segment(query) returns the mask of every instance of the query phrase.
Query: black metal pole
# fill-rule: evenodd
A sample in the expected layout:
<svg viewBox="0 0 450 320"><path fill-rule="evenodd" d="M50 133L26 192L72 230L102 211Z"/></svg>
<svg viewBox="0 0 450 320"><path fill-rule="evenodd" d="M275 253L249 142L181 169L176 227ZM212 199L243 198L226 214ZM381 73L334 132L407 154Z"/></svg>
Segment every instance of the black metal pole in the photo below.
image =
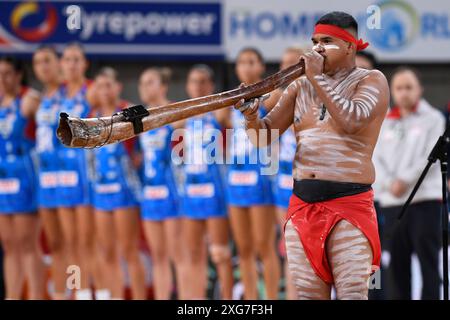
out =
<svg viewBox="0 0 450 320"><path fill-rule="evenodd" d="M418 181L414 187L407 200L403 206L399 215L398 216L399 221L402 218L411 202L427 174L433 162L429 161L421 174L418 180Z"/></svg>
<svg viewBox="0 0 450 320"><path fill-rule="evenodd" d="M444 300L449 300L449 288L448 265L448 232L449 218L447 192L447 160L441 162L442 186L442 194L443 198L442 209L442 228L443 262L443 292Z"/></svg>
<svg viewBox="0 0 450 320"><path fill-rule="evenodd" d="M449 135L450 133L450 126L447 127L442 137L441 135L430 153L427 164L419 178L410 195L402 208L398 217L399 221L404 215L410 203L414 197L430 168L432 164L439 160L441 165L442 185L442 238L443 260L443 272L444 300L449 300L449 282L448 275L449 271L448 266L448 233L449 219L447 193L447 147L450 141Z"/></svg>

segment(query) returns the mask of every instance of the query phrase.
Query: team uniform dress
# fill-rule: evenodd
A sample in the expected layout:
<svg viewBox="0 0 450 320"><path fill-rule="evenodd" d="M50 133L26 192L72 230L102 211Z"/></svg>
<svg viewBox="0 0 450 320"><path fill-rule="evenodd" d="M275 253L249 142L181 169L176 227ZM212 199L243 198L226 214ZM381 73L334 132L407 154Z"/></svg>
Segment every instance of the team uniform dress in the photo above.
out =
<svg viewBox="0 0 450 320"><path fill-rule="evenodd" d="M262 175L261 171L264 166L261 162L262 158L259 156L266 154L265 150L261 152L253 145L247 136L245 129L245 119L240 111L233 109L232 114L233 135L229 152L230 159L226 159L232 163L228 165L227 184L227 198L228 204L234 206L247 207L255 205L270 205L274 203L272 185L272 183L269 175ZM259 107L260 116L263 117L266 113L263 105Z"/></svg>
<svg viewBox="0 0 450 320"><path fill-rule="evenodd" d="M128 152L125 147L124 143L118 143L103 146L94 150L94 159L95 167L93 193L93 205L95 209L109 211L122 208L134 207L138 206L138 194L139 184L138 177L132 166Z"/></svg>
<svg viewBox="0 0 450 320"><path fill-rule="evenodd" d="M79 148L73 148L61 147L58 151L58 156L59 176L57 198L58 196L58 206L63 207L72 207L82 205L87 205L91 204L92 162L92 150L88 150ZM65 91L61 104L61 111L69 114L74 117L79 117L84 118L89 116L90 112L90 107L86 99L86 94L88 86L86 83L74 97L68 97Z"/></svg>
<svg viewBox="0 0 450 320"><path fill-rule="evenodd" d="M31 121L22 116L20 108L21 100L27 89L23 89L20 95L9 105L0 107L0 214L29 213L35 212L37 207L37 203L35 195L36 179L33 161L31 155L34 145L31 135L28 129Z"/></svg>
<svg viewBox="0 0 450 320"><path fill-rule="evenodd" d="M131 164L130 153L131 149L127 148L125 142L122 142L103 146L103 147L94 149L94 171L93 194L92 196L94 208L98 210L111 211L117 209L135 207L139 204L138 200L139 180L137 173ZM118 111L126 107L127 103L123 100L119 106Z"/></svg>
<svg viewBox="0 0 450 320"><path fill-rule="evenodd" d="M288 128L283 134L280 139L280 146L279 171L275 181L275 189L274 194L275 202L276 206L280 208L287 209L288 207L290 198L292 194L293 179L292 175L294 156L295 158L296 144L296 140L295 135L292 129Z"/></svg>
<svg viewBox="0 0 450 320"><path fill-rule="evenodd" d="M144 158L143 191L141 205L141 214L143 219L154 221L162 221L166 219L178 217L178 192L176 187L174 173L171 160L171 138L173 130L172 126L168 125L141 134L139 138L140 146L143 152Z"/></svg>
<svg viewBox="0 0 450 320"><path fill-rule="evenodd" d="M220 165L215 159L220 161L223 160L222 155L221 127L215 118L213 114L209 113L199 117L189 118L186 123L187 134L183 136L185 162L183 165L184 187L182 198L182 214L191 219L206 219L214 217L226 217L227 213L225 195ZM213 144L217 147L209 153L208 146Z"/></svg>
<svg viewBox="0 0 450 320"><path fill-rule="evenodd" d="M38 157L39 166L38 177L38 206L45 208L56 208L59 204L59 198L57 195L59 183L60 162L59 157L59 150L63 148L56 135L64 88L62 86L51 96L43 96L39 109L36 115L37 128L36 133L36 149Z"/></svg>

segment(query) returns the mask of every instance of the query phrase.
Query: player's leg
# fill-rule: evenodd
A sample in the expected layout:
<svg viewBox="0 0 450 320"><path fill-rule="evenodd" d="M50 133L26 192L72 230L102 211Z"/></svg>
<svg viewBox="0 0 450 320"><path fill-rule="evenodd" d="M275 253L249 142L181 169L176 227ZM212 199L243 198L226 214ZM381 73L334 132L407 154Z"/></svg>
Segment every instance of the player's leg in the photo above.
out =
<svg viewBox="0 0 450 320"><path fill-rule="evenodd" d="M179 218L171 218L164 221L165 234L165 239L170 257L175 267L178 298L181 299L186 299L191 295L189 291L190 287L189 282L194 280L189 278L188 257L186 250L185 244L178 240L184 238L183 220Z"/></svg>
<svg viewBox="0 0 450 320"><path fill-rule="evenodd" d="M95 209L95 226L97 247L99 252L97 261L99 269L98 276L96 280L96 289L102 290L106 289L110 292L110 297L116 299L123 299L124 288L123 287L123 278L120 267L119 259L117 253L116 236L113 213L110 211Z"/></svg>
<svg viewBox="0 0 450 320"><path fill-rule="evenodd" d="M172 276L169 255L167 245L165 241L164 230L164 222L158 221L146 220L144 223L144 230L146 239L149 246L152 260L153 272L153 281L155 296L156 300L169 300L172 287Z"/></svg>
<svg viewBox="0 0 450 320"><path fill-rule="evenodd" d="M295 287L297 298L301 300L329 300L331 293L331 286L326 283L316 274L309 261L308 257L307 257L298 233L290 219L285 226L285 236L288 264L289 270L291 274L291 278Z"/></svg>
<svg viewBox="0 0 450 320"><path fill-rule="evenodd" d="M24 280L23 263L22 265L19 245L17 239L17 235L14 229L13 215L9 214L0 214L0 241L3 251L3 264L5 287L6 291L5 298L14 300L21 299Z"/></svg>
<svg viewBox="0 0 450 320"><path fill-rule="evenodd" d="M206 243L205 238L205 220L197 219L192 219L186 218L183 223L183 228L185 243L187 247L187 257L188 271L190 279L195 279L195 281L189 280L189 299L205 299L207 283L207 258L205 250Z"/></svg>
<svg viewBox="0 0 450 320"><path fill-rule="evenodd" d="M66 255L64 251L64 241L62 229L56 209L44 208L39 208L39 214L46 237L46 241L50 251L52 260L51 267L51 275L54 285L53 300L63 300L67 298L66 291L66 268L67 266Z"/></svg>
<svg viewBox="0 0 450 320"><path fill-rule="evenodd" d="M244 287L244 298L251 300L258 298L257 289L257 282L258 276L256 266L256 257L255 250L253 246L251 223L249 208L245 207L230 206L229 208L231 228L236 245L239 257L239 266Z"/></svg>
<svg viewBox="0 0 450 320"><path fill-rule="evenodd" d="M143 266L139 252L139 237L140 233L139 216L138 208L125 208L121 209L116 209L114 212L115 227L119 248L120 255L127 261L128 272L130 276L132 295L133 299L137 299L142 300L146 299L146 294L145 275Z"/></svg>
<svg viewBox="0 0 450 320"><path fill-rule="evenodd" d="M254 246L258 255L262 261L263 265L263 272L266 290L267 299L278 299L280 272L280 265L276 250L275 242L276 234L276 217L274 207L270 205L262 205L260 206L254 206L250 208L251 224L252 229L251 230Z"/></svg>
<svg viewBox="0 0 450 320"><path fill-rule="evenodd" d="M222 300L223 299L232 299L233 279L231 256L231 250L229 244L230 239L228 218L223 217L209 218L207 221L207 228L209 239L209 252L212 260L216 267L218 275Z"/></svg>
<svg viewBox="0 0 450 320"><path fill-rule="evenodd" d="M38 299L40 300L44 298L45 288L44 266L42 254L39 241L40 227L38 215L26 213L24 214L16 214L13 216L14 224L14 230L18 244L21 256L21 261L28 286L29 299Z"/></svg>
<svg viewBox="0 0 450 320"><path fill-rule="evenodd" d="M61 207L57 209L58 211L58 215L61 225L64 243L65 252L67 265L66 266L66 272L68 267L72 266L76 266L80 267L80 257L77 242L78 244L77 223L76 216L74 208L70 207ZM83 270L80 271L83 273Z"/></svg>
<svg viewBox="0 0 450 320"><path fill-rule="evenodd" d="M89 294L89 292L92 282L96 269L96 265L97 261L95 245L95 236L94 217L93 208L88 205L80 205L75 208L76 214L78 238L77 239L78 248L80 256L80 267L82 271L81 276L81 288L86 290L86 294Z"/></svg>

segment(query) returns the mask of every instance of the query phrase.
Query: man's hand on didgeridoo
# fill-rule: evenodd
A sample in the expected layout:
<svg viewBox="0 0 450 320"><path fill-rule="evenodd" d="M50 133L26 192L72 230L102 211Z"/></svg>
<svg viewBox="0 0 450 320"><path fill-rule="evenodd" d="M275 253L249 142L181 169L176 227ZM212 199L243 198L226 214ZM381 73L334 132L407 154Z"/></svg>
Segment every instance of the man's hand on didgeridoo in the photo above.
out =
<svg viewBox="0 0 450 320"><path fill-rule="evenodd" d="M234 108L240 111L244 116L246 121L253 121L258 118L258 113L260 98L256 98L246 102L245 99L242 99L235 104ZM242 82L239 87L241 89L244 85L245 86Z"/></svg>

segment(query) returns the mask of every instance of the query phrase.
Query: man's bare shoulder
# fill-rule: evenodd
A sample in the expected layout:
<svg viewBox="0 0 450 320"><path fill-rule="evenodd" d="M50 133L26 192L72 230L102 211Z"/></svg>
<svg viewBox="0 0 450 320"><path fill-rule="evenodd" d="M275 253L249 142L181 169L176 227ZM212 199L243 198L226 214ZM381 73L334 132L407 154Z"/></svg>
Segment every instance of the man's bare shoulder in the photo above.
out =
<svg viewBox="0 0 450 320"><path fill-rule="evenodd" d="M301 88L305 88L305 86L309 84L309 82L305 75L303 75L301 76L292 82L291 82L287 88L290 93L294 93L297 94L303 89Z"/></svg>
<svg viewBox="0 0 450 320"><path fill-rule="evenodd" d="M302 83L306 77L304 75L296 79L289 84L288 89L293 90L299 90L301 87Z"/></svg>
<svg viewBox="0 0 450 320"><path fill-rule="evenodd" d="M370 82L378 84L384 86L388 87L388 82L385 76L380 70L374 69L372 70L367 70L367 75L360 81L365 82Z"/></svg>
<svg viewBox="0 0 450 320"><path fill-rule="evenodd" d="M390 95L389 86L388 82L384 74L378 70L375 69L371 70L367 70L367 75L362 78L358 83L357 90L370 90L371 94L375 94L378 96L378 100L383 102L383 104L387 104L389 100Z"/></svg>
<svg viewBox="0 0 450 320"><path fill-rule="evenodd" d="M369 97L377 104L373 107L377 110L374 114L385 117L389 106L390 94L388 82L384 74L378 70L374 69L368 71L367 75L358 83L357 89L357 94L362 96Z"/></svg>

